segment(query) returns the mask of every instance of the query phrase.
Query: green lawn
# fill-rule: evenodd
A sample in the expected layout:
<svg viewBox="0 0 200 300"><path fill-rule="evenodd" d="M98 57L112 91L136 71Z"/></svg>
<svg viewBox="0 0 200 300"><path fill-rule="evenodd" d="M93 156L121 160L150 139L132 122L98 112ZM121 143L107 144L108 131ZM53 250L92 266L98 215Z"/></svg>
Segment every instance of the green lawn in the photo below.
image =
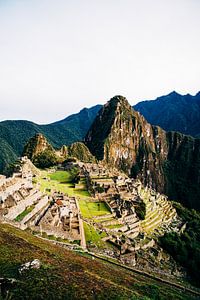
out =
<svg viewBox="0 0 200 300"><path fill-rule="evenodd" d="M84 189L76 189L75 190L74 185L71 181L71 173L66 171L57 171L54 173L49 173L46 171L42 171L42 172L41 176L37 178L37 181L40 182L40 188L42 192L44 192L51 193L47 191L50 190L54 190L62 192L67 194L70 196L76 196L79 201L80 209L83 216L87 218L91 218L95 216L99 216L107 214L108 214L109 216L110 212L105 203L95 202L91 201L93 200L86 187L86 185ZM85 183L85 179L81 179L81 183Z"/></svg>
<svg viewBox="0 0 200 300"><path fill-rule="evenodd" d="M71 183L71 173L66 171L56 171L56 172L49 175L49 178L52 180L59 181L57 182L64 183Z"/></svg>
<svg viewBox="0 0 200 300"><path fill-rule="evenodd" d="M80 199L79 202L80 209L83 217L88 218L92 218L96 216L99 216L108 214L108 217L111 214L107 207L105 203L101 202L90 202L84 199Z"/></svg>
<svg viewBox="0 0 200 300"><path fill-rule="evenodd" d="M75 184L71 183L71 176L70 172L64 171L57 171L54 173L49 173L46 171L42 171L41 176L36 178L38 179L36 181L40 183L40 188L42 192L44 192L51 193L47 190L61 191L60 192L70 195L68 196L74 196L74 185Z"/></svg>
<svg viewBox="0 0 200 300"><path fill-rule="evenodd" d="M100 248L107 246L105 245L107 244L100 239L106 236L106 233L100 233L97 231L96 231L94 227L90 225L85 222L82 224L84 225L84 229L86 241L87 244L92 245L92 244L97 246L98 247L102 247Z"/></svg>
<svg viewBox="0 0 200 300"><path fill-rule="evenodd" d="M30 205L32 206L27 207L24 211L15 218L15 221L19 222L23 220L23 218L27 215L34 209L35 205Z"/></svg>

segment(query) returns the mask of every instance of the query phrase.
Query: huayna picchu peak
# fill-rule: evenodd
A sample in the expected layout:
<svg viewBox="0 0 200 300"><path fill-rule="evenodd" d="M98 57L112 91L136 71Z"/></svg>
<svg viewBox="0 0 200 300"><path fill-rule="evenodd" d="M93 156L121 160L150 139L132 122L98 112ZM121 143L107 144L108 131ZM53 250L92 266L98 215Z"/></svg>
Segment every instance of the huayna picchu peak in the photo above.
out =
<svg viewBox="0 0 200 300"><path fill-rule="evenodd" d="M131 177L138 178L145 184L153 188L162 193L166 194L172 199L181 201L188 206L193 208L200 209L200 205L199 201L200 195L200 173L199 169L200 161L200 140L175 132L166 132L159 127L150 125L139 113L133 110L131 106L125 98L121 96L116 96L105 104L98 114L86 136L85 142L91 152L97 159L102 161L109 165L124 171Z"/></svg>

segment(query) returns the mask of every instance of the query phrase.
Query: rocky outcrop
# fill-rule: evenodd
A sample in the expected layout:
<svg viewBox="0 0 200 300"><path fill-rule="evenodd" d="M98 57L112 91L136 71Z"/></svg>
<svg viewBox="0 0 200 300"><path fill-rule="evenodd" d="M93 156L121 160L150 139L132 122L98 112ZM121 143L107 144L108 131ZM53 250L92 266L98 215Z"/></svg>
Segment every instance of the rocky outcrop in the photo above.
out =
<svg viewBox="0 0 200 300"><path fill-rule="evenodd" d="M46 138L41 134L37 134L29 140L24 149L23 155L29 158L36 166L41 167L46 167L50 166L54 164L63 162L66 158L72 157L77 159L83 162L95 162L95 157L91 154L89 150L85 144L81 142L77 142L72 144L68 146L63 145L59 150L55 150L48 142Z"/></svg>
<svg viewBox="0 0 200 300"><path fill-rule="evenodd" d="M54 151L53 147L49 144L47 140L43 135L39 133L39 134L34 135L28 142L24 147L23 156L27 156L29 159L33 160L34 158L35 157L41 153L47 150L50 151L54 152Z"/></svg>
<svg viewBox="0 0 200 300"><path fill-rule="evenodd" d="M109 101L100 111L85 138L85 142L92 154L99 160L107 164L111 167L115 167L135 178L139 178L143 183L155 189L159 192L165 193L172 199L179 200L193 208L200 209L200 140L174 132L166 132L159 127L150 125L138 112L134 111L126 99L121 96L116 96Z"/></svg>
<svg viewBox="0 0 200 300"><path fill-rule="evenodd" d="M69 146L68 147L68 154L70 157L74 157L78 159L79 161L86 162L95 162L95 158L91 153L84 143L80 142L76 142Z"/></svg>
<svg viewBox="0 0 200 300"><path fill-rule="evenodd" d="M58 157L62 158L66 158L68 155L68 147L65 145L63 145L60 149L56 151L56 153L58 156Z"/></svg>

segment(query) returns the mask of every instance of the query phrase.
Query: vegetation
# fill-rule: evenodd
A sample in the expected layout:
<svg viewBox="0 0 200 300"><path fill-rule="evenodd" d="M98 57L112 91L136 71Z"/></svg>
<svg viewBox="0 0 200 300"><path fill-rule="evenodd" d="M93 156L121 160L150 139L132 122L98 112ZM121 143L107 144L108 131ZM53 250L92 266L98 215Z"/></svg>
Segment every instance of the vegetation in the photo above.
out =
<svg viewBox="0 0 200 300"><path fill-rule="evenodd" d="M132 273L116 266L107 263L103 263L97 259L92 259L85 255L72 252L57 246L48 241L42 240L32 235L28 232L23 231L5 224L1 224L0 229L0 277L5 279L13 278L15 282L1 285L1 292L0 299L31 299L52 299L67 299L71 300L86 299L95 299L99 300L103 299L118 300L141 300L160 299L165 300L170 299L185 300L194 299L191 295L186 292L182 293L177 289L137 274ZM20 274L19 271L21 265L27 262L33 261L35 259L39 259L42 266L38 269L28 269Z"/></svg>
<svg viewBox="0 0 200 300"><path fill-rule="evenodd" d="M95 162L95 157L93 156L92 155L89 150L84 144L80 142L75 142L77 143L74 143L68 147L68 154L70 157L74 157L83 162Z"/></svg>
<svg viewBox="0 0 200 300"><path fill-rule="evenodd" d="M74 185L72 182L72 177L71 172L67 171L53 171L53 173L46 171L41 171L41 175L37 177L36 178L35 183L39 182L40 184L40 188L42 192L47 191L55 190L60 192L65 193L71 196L73 196L75 191L74 189Z"/></svg>
<svg viewBox="0 0 200 300"><path fill-rule="evenodd" d="M91 201L88 199L82 199L82 197L79 201L79 204L82 215L85 218L92 218L96 216L107 215L111 215L111 214L107 206L104 202L95 202Z"/></svg>
<svg viewBox="0 0 200 300"><path fill-rule="evenodd" d="M58 160L56 154L52 151L47 149L36 156L35 156L33 161L36 167L41 168L48 168L53 166L57 164L58 162Z"/></svg>
<svg viewBox="0 0 200 300"><path fill-rule="evenodd" d="M200 92L196 96L192 96L188 94L183 96L175 92L168 95L157 98L156 101L144 101L139 103L134 106L134 109L142 114L148 122L154 125L158 125L167 131L178 131L188 135L191 135L195 137L200 137L200 120L199 116L200 104Z"/></svg>
<svg viewBox="0 0 200 300"><path fill-rule="evenodd" d="M40 133L44 135L52 146L59 149L63 145L68 145L74 142L83 140L83 139L94 119L101 106L97 105L89 109L84 109L78 113L68 117L62 121L47 125L39 125L32 122L26 121L6 121L0 122L0 154L1 152L0 161L0 174L7 166L7 165L15 161L19 155L21 156L25 145L31 137L35 135L36 133Z"/></svg>
<svg viewBox="0 0 200 300"><path fill-rule="evenodd" d="M14 150L5 139L1 138L0 139L0 154L1 152L0 159L0 172L2 172L2 171L10 173L8 169L10 164L14 162L17 158L17 156ZM1 126L0 129L1 131Z"/></svg>
<svg viewBox="0 0 200 300"><path fill-rule="evenodd" d="M174 258L178 262L187 269L188 273L196 284L200 286L199 277L200 279L200 214L194 210L190 210L180 205L181 204L173 203L179 215L186 224L186 228L182 234L174 233L167 233L162 237L160 239L161 246L169 252Z"/></svg>
<svg viewBox="0 0 200 300"><path fill-rule="evenodd" d="M85 222L83 223L84 227L84 230L86 241L89 247L94 246L102 248L106 247L105 246L105 242L102 241L102 237L106 236L106 234L105 233L101 233L94 228L94 227L89 224Z"/></svg>
<svg viewBox="0 0 200 300"><path fill-rule="evenodd" d="M164 164L164 172L166 184L166 192L170 199L176 200L181 203L185 206L199 210L200 210L200 200L199 202L200 194L199 176L200 162L200 139L194 139L188 136L183 137L181 134L174 132L168 132L167 135L168 144L171 145L169 151L168 160ZM176 146L179 145L181 140L181 147Z"/></svg>
<svg viewBox="0 0 200 300"><path fill-rule="evenodd" d="M57 171L49 175L49 176L51 180L55 180L61 183L69 183L73 182L79 172L77 168L73 167L75 168L73 168L69 171Z"/></svg>
<svg viewBox="0 0 200 300"><path fill-rule="evenodd" d="M32 206L27 207L24 211L15 218L15 221L19 222L23 220L26 215L27 215L34 209L35 205L30 205Z"/></svg>
<svg viewBox="0 0 200 300"><path fill-rule="evenodd" d="M146 215L146 204L145 202L141 200L137 206L135 208L136 213L139 218L139 219L144 220Z"/></svg>

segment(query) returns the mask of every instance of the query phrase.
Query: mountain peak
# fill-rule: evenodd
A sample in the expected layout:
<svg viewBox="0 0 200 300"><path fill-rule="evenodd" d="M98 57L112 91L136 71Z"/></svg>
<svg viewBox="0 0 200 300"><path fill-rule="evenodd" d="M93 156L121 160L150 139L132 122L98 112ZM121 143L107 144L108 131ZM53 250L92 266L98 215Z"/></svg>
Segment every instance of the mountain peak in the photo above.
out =
<svg viewBox="0 0 200 300"><path fill-rule="evenodd" d="M28 158L32 160L33 158L42 152L46 150L54 151L53 148L48 142L44 135L40 133L36 133L32 138L30 138L26 145L25 145L23 153L23 156L27 156Z"/></svg>
<svg viewBox="0 0 200 300"><path fill-rule="evenodd" d="M128 101L125 97L120 95L117 95L115 96L108 101L105 106L111 105L111 106L119 104L127 106L127 105L130 106L129 102Z"/></svg>
<svg viewBox="0 0 200 300"><path fill-rule="evenodd" d="M124 141L126 140L128 144L129 137L132 133L134 114L134 112L131 106L125 97L121 96L115 96L108 101L103 107L100 111L91 127L88 132L85 139L86 144L93 155L97 157L97 159L102 160L109 162L114 166L115 166L123 160L123 156L128 156L124 149L129 147L124 146L127 144ZM115 140L115 142L119 147L119 151L113 148L114 149L112 155L108 152L109 147L107 147L111 141Z"/></svg>
<svg viewBox="0 0 200 300"><path fill-rule="evenodd" d="M166 96L182 96L180 94L175 91L173 91Z"/></svg>

